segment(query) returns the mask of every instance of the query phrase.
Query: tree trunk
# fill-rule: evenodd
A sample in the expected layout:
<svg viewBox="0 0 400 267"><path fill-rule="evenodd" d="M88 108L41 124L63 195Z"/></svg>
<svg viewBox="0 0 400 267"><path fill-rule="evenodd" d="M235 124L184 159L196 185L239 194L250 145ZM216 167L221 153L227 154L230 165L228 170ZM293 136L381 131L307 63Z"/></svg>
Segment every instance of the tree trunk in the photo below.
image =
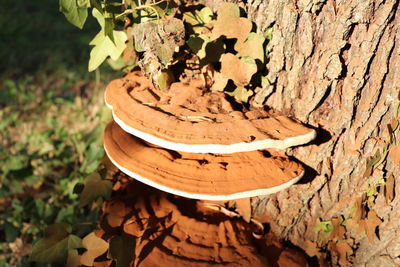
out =
<svg viewBox="0 0 400 267"><path fill-rule="evenodd" d="M303 249L311 256L328 257L333 265L376 266L400 266L400 187L394 186L396 193L393 199L388 192L394 188L387 184L379 187L377 194L371 191L381 178L389 179L391 172L397 178L400 173L399 169L388 156L370 175L365 166L378 149L382 149L389 134L387 128L393 117L394 105L397 101L400 84L400 22L399 1L367 0L249 0L244 4L239 1L256 24L259 32L264 32L268 27L273 27L273 38L269 46L268 77L271 83L265 105L283 112L319 129L318 140L313 144L293 149L292 155L310 168L302 183L269 197L253 199L252 203L256 216L268 222L277 235ZM331 222L334 230L321 231L317 228L319 220ZM345 219L344 226L337 223ZM218 1L208 1L215 6Z"/></svg>

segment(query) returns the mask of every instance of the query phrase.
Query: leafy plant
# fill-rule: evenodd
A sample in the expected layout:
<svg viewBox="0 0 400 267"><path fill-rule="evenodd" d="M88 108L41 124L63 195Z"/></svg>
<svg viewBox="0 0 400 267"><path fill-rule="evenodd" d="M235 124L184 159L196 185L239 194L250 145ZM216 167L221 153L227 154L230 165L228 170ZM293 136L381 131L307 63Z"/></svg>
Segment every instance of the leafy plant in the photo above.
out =
<svg viewBox="0 0 400 267"><path fill-rule="evenodd" d="M256 104L261 104L265 97L264 92L259 88L268 86L266 75L265 61L267 52L266 46L271 37L271 30L267 31L264 35L254 31L253 23L247 18L241 16L241 9L234 3L221 3L216 15L207 7L197 8L197 6L177 7L170 1L165 0L157 1L129 1L83 0L67 5L70 0L60 0L60 9L71 23L80 28L84 25L89 7L101 27L100 31L90 43L93 47L90 54L89 71L93 71L108 58L110 63L113 67L128 71L138 65L146 75L151 78L156 86L161 89L168 89L170 83L176 80L179 74L174 66L179 62L193 61L193 56L198 69L203 73L213 78L212 84L207 84L212 91L225 91L239 102L248 102L249 98L257 91L255 98Z"/></svg>

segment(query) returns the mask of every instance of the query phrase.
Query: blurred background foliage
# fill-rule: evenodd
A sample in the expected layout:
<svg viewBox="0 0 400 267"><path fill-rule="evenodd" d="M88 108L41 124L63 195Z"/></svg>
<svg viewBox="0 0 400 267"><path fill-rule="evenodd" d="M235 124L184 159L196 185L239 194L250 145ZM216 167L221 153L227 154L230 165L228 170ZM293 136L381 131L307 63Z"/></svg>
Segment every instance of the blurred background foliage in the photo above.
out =
<svg viewBox="0 0 400 267"><path fill-rule="evenodd" d="M105 123L110 119L110 113L104 106L102 96L105 84L112 79L121 75L104 66L94 73L88 73L87 68L90 47L87 45L99 29L94 21L88 21L83 31L71 26L58 10L58 0L0 0L0 173L0 266L39 266L28 261L33 242L42 236L45 227L56 222L64 222L76 225L84 225L88 222L95 221L98 215L95 209L79 208L78 197L73 191L75 185L82 182L84 177L96 170L104 154L102 146L102 134Z"/></svg>

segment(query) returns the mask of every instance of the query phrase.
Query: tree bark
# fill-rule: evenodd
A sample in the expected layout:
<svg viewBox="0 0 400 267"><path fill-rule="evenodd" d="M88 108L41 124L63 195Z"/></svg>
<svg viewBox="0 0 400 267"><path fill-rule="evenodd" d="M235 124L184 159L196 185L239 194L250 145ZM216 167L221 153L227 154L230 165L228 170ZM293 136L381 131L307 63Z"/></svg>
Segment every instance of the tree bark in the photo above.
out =
<svg viewBox="0 0 400 267"><path fill-rule="evenodd" d="M384 146L384 140L388 135L387 126L393 118L394 104L397 100L400 84L400 22L399 1L369 0L251 0L244 2L238 1L257 25L259 32L264 32L268 27L273 27L273 38L269 45L268 77L271 83L266 100L266 105L298 119L319 129L317 141L312 144L293 149L292 155L309 167L309 172L302 182L289 189L268 197L252 199L255 216L268 222L275 233L282 238L305 250L311 256L328 257L332 265L373 266L400 266L400 187L396 187L400 169L388 158L369 176L364 174L369 157ZM354 208L365 214L375 212L381 222L370 236L356 227L344 226L345 233L330 239L312 231L319 220L332 222L336 219L354 219ZM392 172L395 178L395 199L386 200L382 188L375 196L366 197L366 192L383 178L387 179ZM354 204L360 199L369 206ZM210 1L210 5L217 5L219 1ZM321 249L327 249L328 253L321 253ZM347 246L351 251L344 252Z"/></svg>

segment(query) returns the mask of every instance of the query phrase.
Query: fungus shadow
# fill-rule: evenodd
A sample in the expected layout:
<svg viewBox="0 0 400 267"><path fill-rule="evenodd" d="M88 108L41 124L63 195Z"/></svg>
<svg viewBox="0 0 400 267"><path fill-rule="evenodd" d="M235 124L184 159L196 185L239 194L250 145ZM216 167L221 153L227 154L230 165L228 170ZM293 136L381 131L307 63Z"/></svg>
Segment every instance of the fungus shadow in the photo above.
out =
<svg viewBox="0 0 400 267"><path fill-rule="evenodd" d="M316 170L307 165L303 163L298 160L294 159L290 159L296 161L301 164L304 168L304 173L303 177L295 184L307 184L311 182L317 177L318 173Z"/></svg>
<svg viewBox="0 0 400 267"><path fill-rule="evenodd" d="M331 140L332 136L330 132L326 130L319 126L318 128L312 126L306 125L307 127L312 128L316 131L316 138L309 143L304 145L316 145L318 146L327 142L330 140Z"/></svg>

